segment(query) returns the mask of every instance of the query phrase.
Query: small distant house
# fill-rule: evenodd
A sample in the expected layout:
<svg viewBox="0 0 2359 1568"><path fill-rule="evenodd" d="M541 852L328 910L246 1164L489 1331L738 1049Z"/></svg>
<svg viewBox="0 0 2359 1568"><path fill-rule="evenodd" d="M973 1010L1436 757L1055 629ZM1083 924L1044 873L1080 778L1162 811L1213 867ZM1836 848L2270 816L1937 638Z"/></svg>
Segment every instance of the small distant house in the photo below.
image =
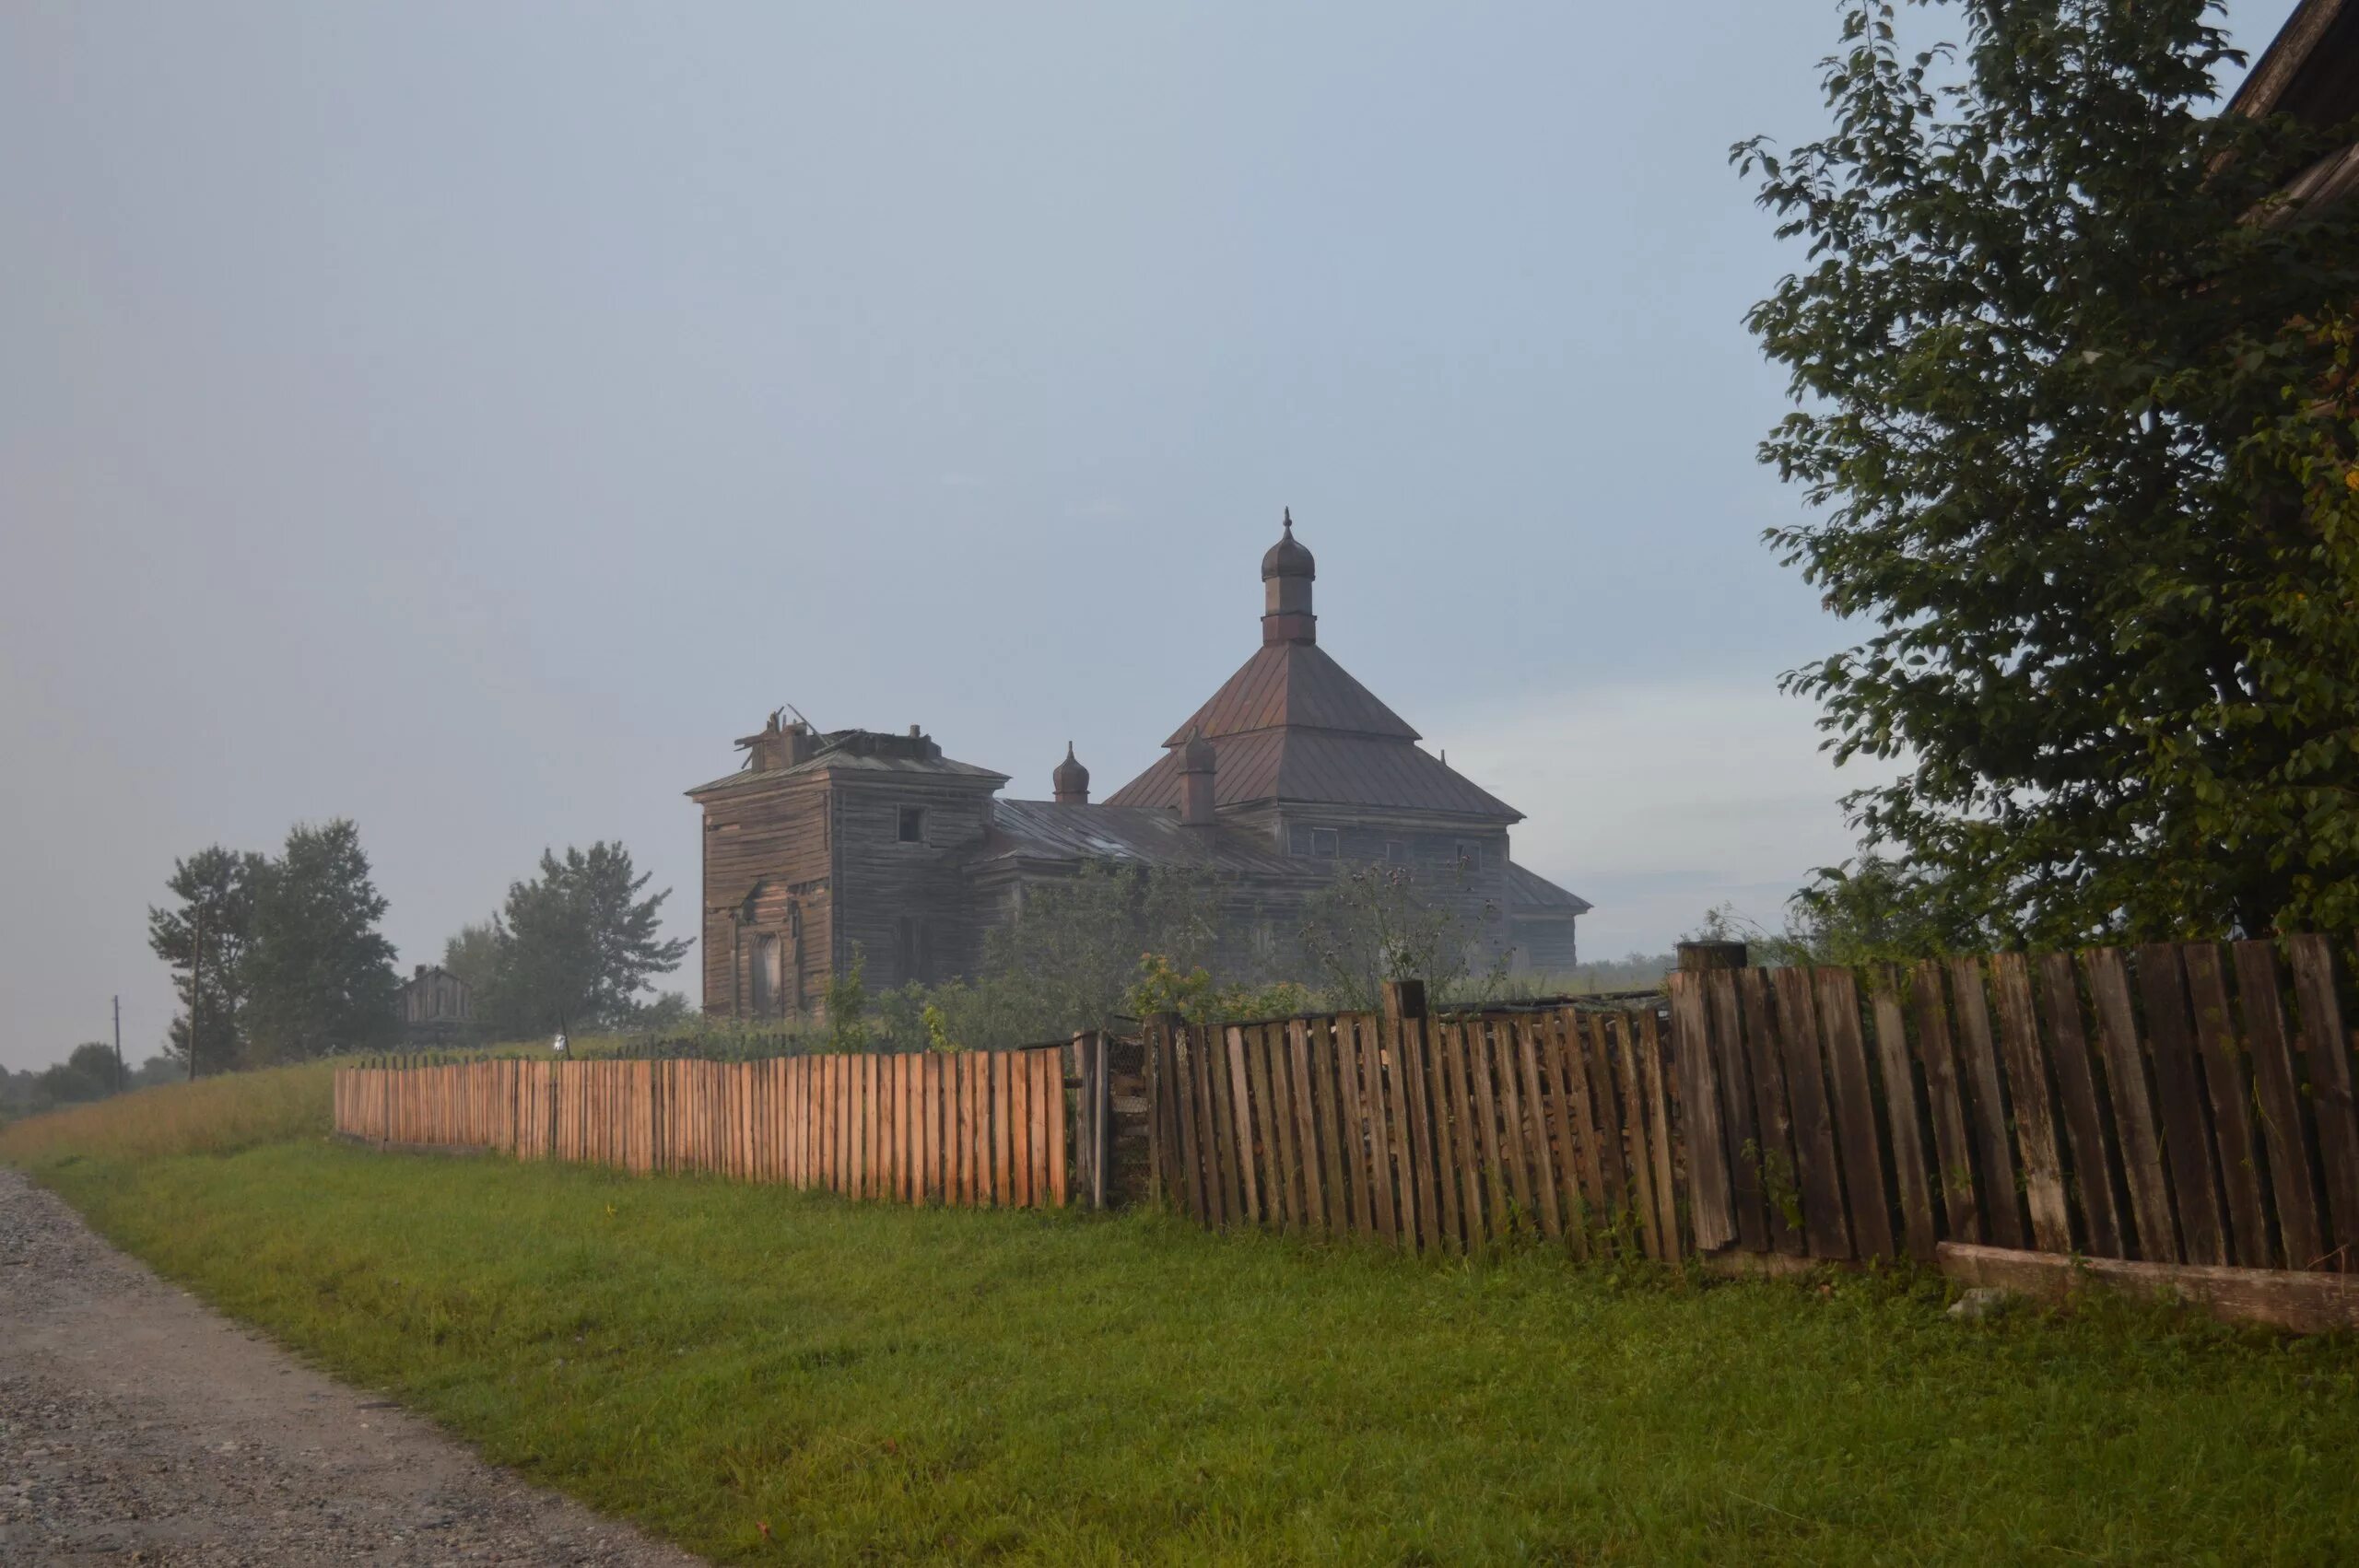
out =
<svg viewBox="0 0 2359 1568"><path fill-rule="evenodd" d="M458 977L442 967L419 965L400 989L398 1006L405 1042L414 1047L448 1044L463 1034L473 1020L471 988Z"/></svg>

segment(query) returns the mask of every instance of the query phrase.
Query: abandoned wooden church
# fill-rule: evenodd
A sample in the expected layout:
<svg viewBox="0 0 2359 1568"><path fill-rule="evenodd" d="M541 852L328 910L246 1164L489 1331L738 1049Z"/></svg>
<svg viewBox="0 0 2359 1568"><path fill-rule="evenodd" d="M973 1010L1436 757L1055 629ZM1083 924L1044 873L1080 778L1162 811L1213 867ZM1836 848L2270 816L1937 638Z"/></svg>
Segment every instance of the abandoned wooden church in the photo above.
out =
<svg viewBox="0 0 2359 1568"><path fill-rule="evenodd" d="M820 1012L827 984L862 953L870 987L944 980L975 969L988 927L1013 915L1027 884L1070 877L1087 861L1184 867L1213 872L1238 927L1238 952L1271 951L1297 928L1302 902L1352 865L1404 866L1421 889L1463 905L1492 960L1504 951L1516 967L1559 971L1576 961L1576 919L1590 905L1510 860L1508 830L1522 815L1420 747L1416 732L1316 644L1313 555L1292 536L1290 517L1262 561L1262 646L1166 743L1163 757L1101 803L1091 802L1089 773L1071 753L1053 769L1051 801L999 799L1008 776L950 757L915 725L905 734L856 730L819 732L773 713L764 730L737 743L748 752L742 769L687 792L703 809L703 1001L708 1014L753 1020Z"/></svg>

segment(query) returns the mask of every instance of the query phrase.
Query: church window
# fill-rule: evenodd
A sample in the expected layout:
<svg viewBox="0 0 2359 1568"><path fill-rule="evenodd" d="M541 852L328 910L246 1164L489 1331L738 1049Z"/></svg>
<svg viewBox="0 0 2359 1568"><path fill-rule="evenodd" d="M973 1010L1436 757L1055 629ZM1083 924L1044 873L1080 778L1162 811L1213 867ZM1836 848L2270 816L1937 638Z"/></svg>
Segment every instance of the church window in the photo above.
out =
<svg viewBox="0 0 2359 1568"><path fill-rule="evenodd" d="M1335 828L1314 828L1310 832L1310 852L1313 856L1322 858L1335 858L1339 852L1339 833Z"/></svg>
<svg viewBox="0 0 2359 1568"><path fill-rule="evenodd" d="M1462 841L1457 845L1457 860L1461 870L1479 871L1483 864L1482 846L1477 842Z"/></svg>
<svg viewBox="0 0 2359 1568"><path fill-rule="evenodd" d="M1401 839L1386 840L1384 847L1384 857L1387 863L1396 865L1406 864L1409 859L1406 846Z"/></svg>
<svg viewBox="0 0 2359 1568"><path fill-rule="evenodd" d="M898 837L901 843L924 843L924 808L905 806L899 808Z"/></svg>

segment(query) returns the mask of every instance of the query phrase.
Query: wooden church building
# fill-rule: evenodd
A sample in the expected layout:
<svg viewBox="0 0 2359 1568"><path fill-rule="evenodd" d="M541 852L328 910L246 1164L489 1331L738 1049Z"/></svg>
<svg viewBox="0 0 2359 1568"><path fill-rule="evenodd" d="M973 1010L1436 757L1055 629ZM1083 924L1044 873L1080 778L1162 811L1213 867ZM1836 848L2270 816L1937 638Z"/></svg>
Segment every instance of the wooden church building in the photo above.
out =
<svg viewBox="0 0 2359 1568"><path fill-rule="evenodd" d="M1026 883L1071 877L1086 862L1196 868L1216 877L1241 960L1252 951L1287 952L1304 900L1353 865L1405 867L1421 889L1461 903L1491 959L1504 949L1517 968L1560 971L1576 962L1576 921L1589 904L1511 861L1508 831L1522 814L1420 747L1418 734L1317 645L1312 554L1294 538L1288 515L1281 540L1264 555L1261 648L1164 743L1164 756L1098 804L1091 802L1089 773L1071 753L1053 769L1050 801L1000 799L1008 776L950 757L916 725L904 734L856 730L820 732L774 713L763 730L736 743L748 754L740 770L687 791L703 809L703 990L707 1013L749 1021L819 1012L827 982L862 953L871 988L951 979L979 966L985 930L1014 913Z"/></svg>

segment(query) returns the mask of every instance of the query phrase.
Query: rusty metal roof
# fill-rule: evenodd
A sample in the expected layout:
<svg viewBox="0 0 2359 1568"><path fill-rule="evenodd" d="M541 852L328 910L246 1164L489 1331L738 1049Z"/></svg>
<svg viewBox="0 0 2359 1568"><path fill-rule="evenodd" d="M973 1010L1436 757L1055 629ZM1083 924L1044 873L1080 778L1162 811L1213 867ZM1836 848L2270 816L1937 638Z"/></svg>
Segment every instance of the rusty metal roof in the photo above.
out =
<svg viewBox="0 0 2359 1568"><path fill-rule="evenodd" d="M1507 869L1508 911L1511 917L1562 913L1571 917L1589 912L1594 906L1510 860Z"/></svg>
<svg viewBox="0 0 2359 1568"><path fill-rule="evenodd" d="M1167 755L1109 798L1109 805L1172 809L1180 802L1179 749L1200 729L1215 751L1215 804L1223 806L1273 799L1438 813L1512 823L1522 814L1417 746L1418 733L1315 644L1290 641L1261 647L1166 743Z"/></svg>
<svg viewBox="0 0 2359 1568"><path fill-rule="evenodd" d="M1283 726L1299 726L1416 741L1417 733L1315 644L1288 642L1263 646L1166 741L1166 746L1180 746L1198 726L1212 738Z"/></svg>
<svg viewBox="0 0 2359 1568"><path fill-rule="evenodd" d="M1284 855L1265 834L1230 825L1189 826L1168 810L1113 805L1062 805L1048 802L1004 800L995 802L984 844L967 860L969 869L1019 860L1066 861L1100 860L1134 864L1177 866L1270 879L1292 879L1309 884L1323 883L1332 875L1332 863Z"/></svg>
<svg viewBox="0 0 2359 1568"><path fill-rule="evenodd" d="M1416 811L1512 822L1521 814L1410 741L1290 727L1250 731L1210 741L1215 752L1215 793L1216 806L1277 800ZM1180 764L1174 749L1109 798L1109 804L1174 809L1180 802Z"/></svg>

